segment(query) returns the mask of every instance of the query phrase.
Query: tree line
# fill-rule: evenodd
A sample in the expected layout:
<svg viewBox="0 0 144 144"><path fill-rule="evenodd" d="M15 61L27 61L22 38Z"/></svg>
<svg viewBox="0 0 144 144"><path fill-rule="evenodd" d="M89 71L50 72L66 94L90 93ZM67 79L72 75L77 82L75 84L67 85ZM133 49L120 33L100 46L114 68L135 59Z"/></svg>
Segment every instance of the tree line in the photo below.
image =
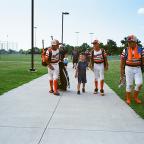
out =
<svg viewBox="0 0 144 144"><path fill-rule="evenodd" d="M122 40L121 41L122 46L117 46L117 43L111 39L110 38L107 42L107 44L100 43L100 47L103 48L104 48L108 55L119 55L122 51L124 48L128 46L127 39L126 37ZM64 44L64 49L68 52L66 53L71 54L73 49L76 48L78 48L76 49L80 52L85 52L88 48L90 51L91 47L91 46L86 43L84 43L80 46L72 46L68 44ZM1 49L0 52L0 54L31 54L31 49L25 50L21 49L18 51L10 49L9 50ZM34 50L34 54L41 54L42 50L42 48L35 47ZM139 46L142 46L141 41L138 40L137 42Z"/></svg>

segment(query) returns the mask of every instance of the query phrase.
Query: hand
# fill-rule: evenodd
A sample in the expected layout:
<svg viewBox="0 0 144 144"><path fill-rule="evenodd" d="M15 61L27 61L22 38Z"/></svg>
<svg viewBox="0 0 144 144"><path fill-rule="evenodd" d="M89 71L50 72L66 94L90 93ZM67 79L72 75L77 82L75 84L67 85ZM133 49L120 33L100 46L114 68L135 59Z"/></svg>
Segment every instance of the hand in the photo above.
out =
<svg viewBox="0 0 144 144"><path fill-rule="evenodd" d="M93 68L92 64L88 64L90 65L88 66L93 72Z"/></svg>
<svg viewBox="0 0 144 144"><path fill-rule="evenodd" d="M105 72L106 71L108 70L108 66L107 64L104 68Z"/></svg>
<svg viewBox="0 0 144 144"><path fill-rule="evenodd" d="M124 80L124 77L122 76L121 75L119 83L121 84Z"/></svg>
<svg viewBox="0 0 144 144"><path fill-rule="evenodd" d="M52 70L54 70L54 67L50 64L47 66Z"/></svg>

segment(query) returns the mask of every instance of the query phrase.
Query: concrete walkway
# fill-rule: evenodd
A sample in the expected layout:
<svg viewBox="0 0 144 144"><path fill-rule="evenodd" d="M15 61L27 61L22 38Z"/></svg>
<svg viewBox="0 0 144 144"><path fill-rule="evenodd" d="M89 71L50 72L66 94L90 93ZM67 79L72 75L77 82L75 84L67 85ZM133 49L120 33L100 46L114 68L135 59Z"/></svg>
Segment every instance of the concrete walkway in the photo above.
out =
<svg viewBox="0 0 144 144"><path fill-rule="evenodd" d="M91 71L87 71L87 76L88 82L86 86L86 93L77 96L76 89L77 81L74 77L74 73L71 64L68 68L70 79L71 84L71 88L66 92L61 92L61 96L58 97L48 93L48 82L47 75L43 76L7 93L0 97L0 144L117 144L144 144L144 120L142 119L105 84L105 88L106 96L102 97L103 96L93 94L93 74Z"/></svg>

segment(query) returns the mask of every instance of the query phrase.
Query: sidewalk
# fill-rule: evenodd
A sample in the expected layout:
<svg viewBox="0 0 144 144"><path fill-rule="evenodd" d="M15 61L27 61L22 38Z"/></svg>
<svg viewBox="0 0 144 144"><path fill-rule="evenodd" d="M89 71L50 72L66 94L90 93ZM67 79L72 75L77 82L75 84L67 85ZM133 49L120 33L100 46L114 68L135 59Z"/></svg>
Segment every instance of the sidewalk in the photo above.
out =
<svg viewBox="0 0 144 144"><path fill-rule="evenodd" d="M68 68L70 78L71 88L66 92L61 92L61 96L56 96L48 93L48 81L47 74L7 93L0 97L0 144L117 144L144 144L144 120L142 119L124 102L105 84L105 90L106 96L102 97L103 96L93 94L93 81L94 75L89 69L87 72L87 78L88 82L86 86L86 93L77 96L76 89L77 81L74 77L74 73L71 64Z"/></svg>

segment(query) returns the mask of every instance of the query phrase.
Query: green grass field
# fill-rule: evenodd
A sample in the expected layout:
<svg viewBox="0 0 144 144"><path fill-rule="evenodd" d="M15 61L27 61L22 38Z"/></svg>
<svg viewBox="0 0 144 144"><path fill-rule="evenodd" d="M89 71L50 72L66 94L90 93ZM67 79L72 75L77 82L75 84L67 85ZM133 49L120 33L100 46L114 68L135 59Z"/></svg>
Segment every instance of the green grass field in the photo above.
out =
<svg viewBox="0 0 144 144"><path fill-rule="evenodd" d="M121 99L125 100L125 87L119 88L118 88L120 76L120 61L116 60L113 60L109 61L109 69L105 74L105 81L111 88L112 89L119 95ZM139 98L141 98L142 102L142 104L138 105L139 104L135 104L134 100L132 100L132 104L130 105L134 111L135 110L143 119L144 117L144 86L143 86L141 91L140 92Z"/></svg>
<svg viewBox="0 0 144 144"><path fill-rule="evenodd" d="M0 55L0 95L14 88L15 88L36 78L39 77L44 74L47 73L47 68L43 67L41 64L41 59L40 55L35 55L34 58L34 65L37 71L38 72L30 72L29 70L31 67L31 56L29 55Z"/></svg>

